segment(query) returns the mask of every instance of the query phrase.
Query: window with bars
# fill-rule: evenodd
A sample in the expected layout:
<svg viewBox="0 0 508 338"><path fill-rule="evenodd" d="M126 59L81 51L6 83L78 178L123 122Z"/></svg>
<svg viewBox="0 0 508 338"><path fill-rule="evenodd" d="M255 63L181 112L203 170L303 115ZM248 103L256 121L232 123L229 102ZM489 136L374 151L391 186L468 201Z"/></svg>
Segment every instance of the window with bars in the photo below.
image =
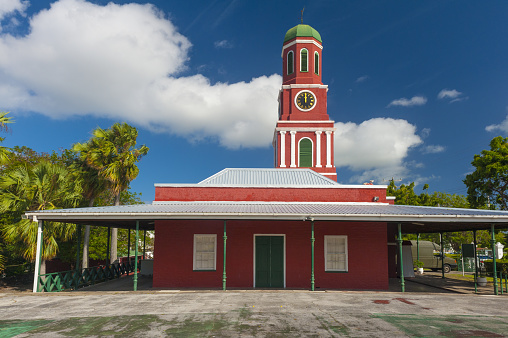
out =
<svg viewBox="0 0 508 338"><path fill-rule="evenodd" d="M336 272L348 272L348 261L347 240L347 236L325 236L325 244L324 248L325 252L325 271Z"/></svg>
<svg viewBox="0 0 508 338"><path fill-rule="evenodd" d="M308 72L308 50L304 48L300 50L300 65L301 63L300 71L303 72Z"/></svg>
<svg viewBox="0 0 508 338"><path fill-rule="evenodd" d="M287 55L287 73L288 75L293 73L294 71L294 55L293 51L289 51Z"/></svg>
<svg viewBox="0 0 508 338"><path fill-rule="evenodd" d="M200 271L212 271L216 270L216 248L217 234L194 234L194 247L193 270Z"/></svg>

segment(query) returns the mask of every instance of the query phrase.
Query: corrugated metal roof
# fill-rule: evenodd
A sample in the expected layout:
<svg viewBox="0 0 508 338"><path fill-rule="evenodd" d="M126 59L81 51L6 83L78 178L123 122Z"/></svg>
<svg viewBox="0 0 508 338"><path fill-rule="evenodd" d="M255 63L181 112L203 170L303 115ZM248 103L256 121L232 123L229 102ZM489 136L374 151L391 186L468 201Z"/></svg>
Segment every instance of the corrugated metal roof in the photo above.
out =
<svg viewBox="0 0 508 338"><path fill-rule="evenodd" d="M202 201L194 201L192 202L158 202L151 204L79 208L33 211L26 213L32 215L38 215L62 213L71 214L83 213L96 215L107 214L131 214L148 213L152 214L165 213L187 214L191 213L208 214L245 214L296 215L300 214L305 215L384 215L427 216L494 216L508 219L508 211L503 211L472 209L392 205L381 203L364 203L316 202L312 203L300 202L272 202Z"/></svg>
<svg viewBox="0 0 508 338"><path fill-rule="evenodd" d="M330 186L339 185L338 183L310 169L285 169L263 168L227 168L198 183L198 185L231 185L254 186L304 186Z"/></svg>
<svg viewBox="0 0 508 338"><path fill-rule="evenodd" d="M508 212L485 210L393 205L378 203L327 203L323 202L307 203L294 202L290 203L282 202L200 202L195 202L158 202L154 204L49 210L26 212L27 217L37 219L103 226L109 226L133 228L137 221L143 229L153 229L154 220L174 220L181 219L210 220L247 220L252 219L269 221L282 220L303 220L353 222L364 222L399 223L403 224L403 231L407 233L425 232L458 231L478 229L490 229L492 223L498 228L508 228Z"/></svg>

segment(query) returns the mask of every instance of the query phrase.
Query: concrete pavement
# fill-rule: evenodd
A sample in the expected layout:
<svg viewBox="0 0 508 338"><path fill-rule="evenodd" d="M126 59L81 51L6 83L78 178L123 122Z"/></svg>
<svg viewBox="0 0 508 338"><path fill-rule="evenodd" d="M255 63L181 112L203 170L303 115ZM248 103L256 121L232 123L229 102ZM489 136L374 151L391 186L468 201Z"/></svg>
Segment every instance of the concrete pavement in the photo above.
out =
<svg viewBox="0 0 508 338"><path fill-rule="evenodd" d="M478 336L503 337L508 331L508 296L467 295L448 293L423 293L319 291L315 292L282 290L278 291L255 290L243 291L190 291L160 290L135 292L119 291L72 292L45 294L0 294L0 337L11 337L17 334L21 337L38 336L46 337L71 336L170 336L180 337L205 336L245 337L256 336L342 336L365 337L440 336Z"/></svg>

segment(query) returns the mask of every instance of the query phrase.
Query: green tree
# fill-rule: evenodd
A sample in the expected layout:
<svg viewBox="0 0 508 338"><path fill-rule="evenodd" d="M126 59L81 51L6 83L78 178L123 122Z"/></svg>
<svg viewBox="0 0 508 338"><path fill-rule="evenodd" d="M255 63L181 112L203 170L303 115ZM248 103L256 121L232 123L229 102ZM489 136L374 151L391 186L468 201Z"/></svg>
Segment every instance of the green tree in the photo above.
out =
<svg viewBox="0 0 508 338"><path fill-rule="evenodd" d="M78 206L81 200L81 191L80 182L74 179L64 165L52 163L45 160L31 166L26 164L17 166L6 172L0 179L0 212L9 214L13 222L4 224L2 231L4 238L11 242L17 242L23 245L21 250L24 257L33 262L36 256L37 230L37 223L21 218L24 212L31 210L44 210ZM43 274L45 270L45 260L53 258L58 253L58 239L67 240L74 234L75 226L62 223L48 222L45 226L43 239L44 249L42 254L43 264L41 268Z"/></svg>
<svg viewBox="0 0 508 338"><path fill-rule="evenodd" d="M129 187L130 182L136 178L139 172L139 169L136 164L148 152L149 148L143 145L136 149L137 138L138 134L137 129L125 123L115 123L111 128L106 130L99 128L93 131L93 137L88 141L86 145L79 145L78 148L87 149L85 158L88 165L98 171L100 176L104 178L108 181L108 188L112 191L115 196L115 205L120 205L120 194ZM117 249L118 229L113 227L111 237L111 263L117 260Z"/></svg>
<svg viewBox="0 0 508 338"><path fill-rule="evenodd" d="M90 154L90 147L89 143L76 143L73 147L72 151L73 153L70 157L72 160L70 166L72 168L73 172L82 182L83 196L89 207L93 207L96 198L106 190L107 186L107 181L100 173L98 169L89 165L88 161ZM82 268L85 269L89 267L89 247L91 226L87 224L85 227L85 231L83 241L82 264Z"/></svg>
<svg viewBox="0 0 508 338"><path fill-rule="evenodd" d="M0 167L8 163L11 153L9 149L5 147L0 145ZM14 122L11 117L7 116L8 112L0 112L0 130L7 131L7 124ZM5 268L6 263L7 259L5 255L3 255L3 251L1 249L5 247L2 242L0 247L0 273L2 273ZM0 144L6 139L0 136Z"/></svg>
<svg viewBox="0 0 508 338"><path fill-rule="evenodd" d="M8 129L6 124L13 123L12 117L7 116L8 112L0 112L0 130L5 131L9 130ZM5 147L0 145L0 165L7 163L11 154L11 153L9 149ZM2 143L5 139L6 138L0 137L0 143Z"/></svg>
<svg viewBox="0 0 508 338"><path fill-rule="evenodd" d="M418 195L414 191L415 184L413 182L407 185L395 186L393 179L389 185L387 191L387 196L396 196L395 204L402 205L408 205L457 208L470 208L466 195L451 194L440 192L428 193L429 186L426 183L423 188L424 192ZM444 237L444 242L452 247L455 251L459 251L462 243L473 243L473 234L469 231L454 232L446 233ZM477 241L480 246L490 246L490 232L485 230L477 231ZM435 233L425 233L419 238L437 243L440 241L439 234ZM500 232L496 232L496 241L504 242L504 234ZM416 234L409 234L404 237L410 240L416 240Z"/></svg>
<svg viewBox="0 0 508 338"><path fill-rule="evenodd" d="M492 139L490 143L490 150L482 150L481 154L474 155L474 159L471 163L475 168L474 172L466 176L464 182L467 186L468 200L471 206L475 208L484 208L508 210L508 139L499 136Z"/></svg>

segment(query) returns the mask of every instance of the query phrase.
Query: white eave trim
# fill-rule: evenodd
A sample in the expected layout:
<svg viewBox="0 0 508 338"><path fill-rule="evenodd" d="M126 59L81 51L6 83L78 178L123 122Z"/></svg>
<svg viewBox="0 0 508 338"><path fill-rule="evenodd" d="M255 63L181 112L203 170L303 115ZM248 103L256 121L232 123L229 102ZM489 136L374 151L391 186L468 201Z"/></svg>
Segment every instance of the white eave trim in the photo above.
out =
<svg viewBox="0 0 508 338"><path fill-rule="evenodd" d="M180 187L189 188L250 188L302 188L306 189L310 188L329 189L352 189L350 188L359 189L387 189L387 185L342 185L338 183L335 185L269 185L252 185L230 184L173 184L155 183L154 186L157 187L169 187L176 188Z"/></svg>

